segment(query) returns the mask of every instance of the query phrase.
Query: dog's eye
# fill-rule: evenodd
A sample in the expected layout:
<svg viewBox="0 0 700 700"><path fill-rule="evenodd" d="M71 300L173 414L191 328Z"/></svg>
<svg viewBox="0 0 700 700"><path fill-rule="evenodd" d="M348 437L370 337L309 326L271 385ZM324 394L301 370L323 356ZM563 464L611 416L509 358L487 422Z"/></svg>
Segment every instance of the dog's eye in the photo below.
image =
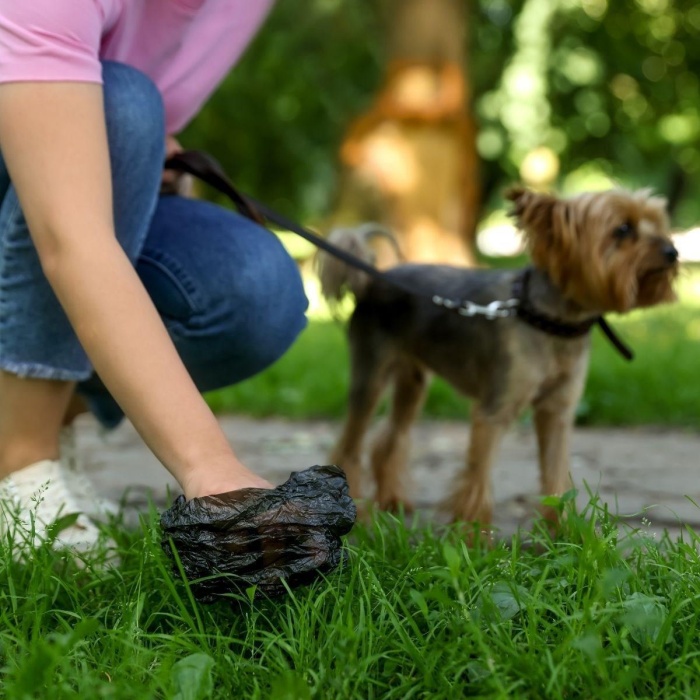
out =
<svg viewBox="0 0 700 700"><path fill-rule="evenodd" d="M614 229L613 234L614 238L618 241L623 241L635 237L636 233L633 226L630 222L626 222Z"/></svg>

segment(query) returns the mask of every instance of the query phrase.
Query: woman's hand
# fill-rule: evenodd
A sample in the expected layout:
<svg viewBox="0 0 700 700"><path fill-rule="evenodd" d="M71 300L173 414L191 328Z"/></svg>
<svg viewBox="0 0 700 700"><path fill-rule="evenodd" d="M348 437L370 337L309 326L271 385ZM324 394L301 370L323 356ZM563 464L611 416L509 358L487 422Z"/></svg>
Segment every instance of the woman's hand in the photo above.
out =
<svg viewBox="0 0 700 700"><path fill-rule="evenodd" d="M183 151L184 150L179 142L175 137L171 135L166 135L165 148L166 160L174 155Z"/></svg>
<svg viewBox="0 0 700 700"><path fill-rule="evenodd" d="M163 172L161 190L161 194L172 194L191 198L194 194L194 180L192 176L186 173L165 169ZM165 158L166 160L184 150L178 140L171 135L167 135L165 143Z"/></svg>

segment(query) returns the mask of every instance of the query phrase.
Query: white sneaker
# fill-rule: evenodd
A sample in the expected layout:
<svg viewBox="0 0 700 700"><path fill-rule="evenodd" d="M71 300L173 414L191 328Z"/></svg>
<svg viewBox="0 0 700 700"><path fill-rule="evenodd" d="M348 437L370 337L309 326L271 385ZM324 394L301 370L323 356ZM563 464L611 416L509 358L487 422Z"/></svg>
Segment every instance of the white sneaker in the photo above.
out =
<svg viewBox="0 0 700 700"><path fill-rule="evenodd" d="M78 450L76 432L73 426L67 426L61 430L59 439L61 464L64 468L64 474L70 486L73 496L80 506L80 510L90 518L98 522L107 522L119 514L120 510L119 504L113 501L102 497L97 494L91 481L84 462Z"/></svg>
<svg viewBox="0 0 700 700"><path fill-rule="evenodd" d="M61 463L53 460L43 460L13 473L0 481L0 536L12 532L14 545L13 554L20 555L25 545L36 545L50 539L56 549L72 549L78 552L85 552L94 548L101 540L100 532L92 522L81 512L81 508L70 491ZM54 524L66 516L76 514L75 521L57 532L52 532Z"/></svg>

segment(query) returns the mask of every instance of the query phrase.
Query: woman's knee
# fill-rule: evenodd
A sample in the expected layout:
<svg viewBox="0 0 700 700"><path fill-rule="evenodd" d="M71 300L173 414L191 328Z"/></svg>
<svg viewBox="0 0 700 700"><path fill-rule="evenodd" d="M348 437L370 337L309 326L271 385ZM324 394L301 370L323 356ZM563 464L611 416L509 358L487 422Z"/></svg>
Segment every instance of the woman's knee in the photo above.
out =
<svg viewBox="0 0 700 700"><path fill-rule="evenodd" d="M292 344L299 334L306 326L306 314L308 302L297 264L275 238L273 242L276 250L267 254L264 272L254 285L256 289L248 314L248 331L251 344L254 348L254 356L259 358L262 369L277 360Z"/></svg>
<svg viewBox="0 0 700 700"><path fill-rule="evenodd" d="M239 381L262 371L279 359L292 345L307 323L306 314L308 303L298 266L275 237L261 229L257 234L266 238L259 243L257 252L260 256L255 264L243 270L232 265L229 278L229 309L222 316L225 320L219 327L219 336L209 349L212 355L209 359L214 366L218 363L222 374L217 383L221 386Z"/></svg>
<svg viewBox="0 0 700 700"><path fill-rule="evenodd" d="M162 314L185 363L202 389L209 389L237 382L263 370L286 352L306 325L307 300L298 266L276 236L240 216L203 202L181 201L176 197L167 197L161 202L137 269L157 307ZM178 222L179 235L174 235L174 222Z"/></svg>
<svg viewBox="0 0 700 700"><path fill-rule="evenodd" d="M165 115L162 97L154 82L142 72L130 66L116 62L106 61L102 63L103 73L105 113L108 137L113 164L117 160L133 164L134 160L155 161L161 168L165 149Z"/></svg>
<svg viewBox="0 0 700 700"><path fill-rule="evenodd" d="M257 321L250 322L254 315L249 315L249 323L236 322L220 329L215 336L200 336L191 334L180 325L168 326L175 344L185 365L200 391L209 391L238 383L267 369L285 354L306 326L305 304L298 300L292 304L288 302L278 306L279 316L261 315ZM254 303L249 310L256 308Z"/></svg>

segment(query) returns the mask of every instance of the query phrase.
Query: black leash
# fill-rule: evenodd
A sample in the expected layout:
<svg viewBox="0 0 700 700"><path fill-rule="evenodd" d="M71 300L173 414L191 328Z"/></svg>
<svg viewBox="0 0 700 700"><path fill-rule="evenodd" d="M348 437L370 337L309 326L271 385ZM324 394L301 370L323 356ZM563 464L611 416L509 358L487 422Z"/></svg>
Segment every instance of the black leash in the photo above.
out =
<svg viewBox="0 0 700 700"><path fill-rule="evenodd" d="M165 169L188 173L230 198L240 213L264 227L269 223L295 233L322 250L371 276L414 296L428 298L433 304L466 317L481 315L491 319L515 315L536 328L553 335L570 338L582 336L589 332L592 325L598 324L608 339L623 357L629 361L633 359L633 353L615 333L602 316L580 324L566 324L538 313L526 304L526 291L529 272L525 271L516 281L514 288L515 298L504 302L496 300L484 308L470 301L451 299L419 292L400 281L390 277L365 261L333 245L325 239L240 191L234 186L219 163L210 155L201 151L189 150L172 155L164 164Z"/></svg>
<svg viewBox="0 0 700 700"><path fill-rule="evenodd" d="M606 337L613 346L626 360L630 361L634 359L634 353L617 335L612 327L608 323L603 316L598 318L598 325L601 329Z"/></svg>
<svg viewBox="0 0 700 700"><path fill-rule="evenodd" d="M165 169L189 173L231 199L238 209L240 213L264 227L270 222L279 227L297 234L317 247L340 259L347 264L357 268L376 279L380 279L412 295L429 296L419 294L412 288L394 280L388 280L384 273L366 262L331 244L327 240L283 216L260 202L242 193L233 185L220 165L212 156L200 151L183 151L169 158L165 163Z"/></svg>

